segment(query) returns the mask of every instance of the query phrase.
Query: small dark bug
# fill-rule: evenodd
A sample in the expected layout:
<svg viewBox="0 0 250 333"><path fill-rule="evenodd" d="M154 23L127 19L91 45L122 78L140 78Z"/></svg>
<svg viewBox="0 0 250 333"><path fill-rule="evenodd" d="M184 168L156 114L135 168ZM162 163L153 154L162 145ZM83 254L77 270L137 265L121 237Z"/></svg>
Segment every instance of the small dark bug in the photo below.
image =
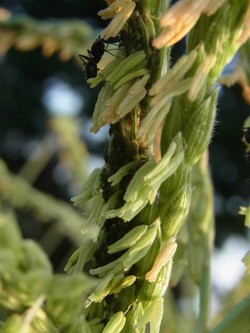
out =
<svg viewBox="0 0 250 333"><path fill-rule="evenodd" d="M250 144L250 127L244 127L242 130L243 133L245 138L246 143Z"/></svg>
<svg viewBox="0 0 250 333"><path fill-rule="evenodd" d="M94 43L93 44L90 50L87 50L88 54L88 56L80 54L79 57L82 61L85 67L85 71L86 77L87 79L98 76L97 75L99 70L97 66L98 63L101 59L105 51L109 53L109 51L105 49L105 43L108 44L113 44L119 42L120 40L119 36L115 36L117 37L110 37L110 38L106 40L102 37L98 37Z"/></svg>

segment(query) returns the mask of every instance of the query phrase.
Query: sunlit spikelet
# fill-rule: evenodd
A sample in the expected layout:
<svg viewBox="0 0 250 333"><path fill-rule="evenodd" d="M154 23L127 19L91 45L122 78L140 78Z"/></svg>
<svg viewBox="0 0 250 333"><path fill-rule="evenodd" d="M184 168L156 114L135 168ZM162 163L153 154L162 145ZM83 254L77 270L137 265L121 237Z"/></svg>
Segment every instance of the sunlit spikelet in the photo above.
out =
<svg viewBox="0 0 250 333"><path fill-rule="evenodd" d="M152 142L157 134L160 127L163 122L164 119L170 109L171 104L169 103L164 103L165 105L160 109L151 109L149 113L147 115L143 120L139 128L138 132L138 136L141 142L145 144Z"/></svg>
<svg viewBox="0 0 250 333"><path fill-rule="evenodd" d="M122 101L125 99L128 94L131 83L126 83L128 84L125 84L116 91L111 98L108 99L105 104L105 110L101 116L101 120L106 123L113 124L119 121L119 117L116 111L119 107Z"/></svg>
<svg viewBox="0 0 250 333"><path fill-rule="evenodd" d="M101 127L105 125L106 123L104 119L103 121L102 115L105 111L106 109L105 104L107 100L111 97L113 93L113 89L111 85L107 84L102 88L102 89L99 94L98 99L96 103L92 119L93 121L93 125L90 129L90 131L95 133L99 131Z"/></svg>
<svg viewBox="0 0 250 333"><path fill-rule="evenodd" d="M168 241L162 248L158 254L152 267L150 271L146 274L145 279L149 281L150 282L155 282L159 273L163 266L165 266L173 257L176 251L177 247L177 243L176 243L174 238L170 238Z"/></svg>
<svg viewBox="0 0 250 333"><path fill-rule="evenodd" d="M180 58L177 62L161 79L157 81L149 91L149 96L154 96L162 92L166 93L166 89L172 89L171 86L182 79L190 68L191 68L193 64L196 59L198 53L196 50L192 50L189 55L185 55Z"/></svg>
<svg viewBox="0 0 250 333"><path fill-rule="evenodd" d="M131 247L132 246L138 242L139 240L144 234L147 231L148 227L147 225L141 225L137 226L131 230L123 237L108 247L108 253L111 254L119 252Z"/></svg>
<svg viewBox="0 0 250 333"><path fill-rule="evenodd" d="M172 142L169 147L169 148L160 161L157 163L153 160L148 161L136 172L131 181L128 187L124 196L124 205L120 208L111 210L106 213L106 218L113 218L117 216L121 218L125 221L129 221L143 209L148 203L152 204L154 201L158 191L161 184L174 173L184 158L184 153L182 152L174 154L177 146L175 142ZM182 139L180 133L176 136L176 140Z"/></svg>
<svg viewBox="0 0 250 333"><path fill-rule="evenodd" d="M145 86L149 78L149 74L146 74L136 80L132 80L123 84L120 88L114 91L111 85L106 84L100 93L98 100L96 104L93 116L93 121L94 125L91 129L92 132L97 132L100 128L106 124L113 124L119 121L120 118L124 118L128 113L132 111L135 106L145 97L147 92Z"/></svg>
<svg viewBox="0 0 250 333"><path fill-rule="evenodd" d="M249 5L243 22L243 29L238 40L239 44L241 45L245 43L248 39L250 36L250 3Z"/></svg>
<svg viewBox="0 0 250 333"><path fill-rule="evenodd" d="M161 19L160 23L163 28L163 30L159 36L153 41L153 47L160 48L164 46L170 46L174 44L180 40L192 29L199 19L202 13L203 13L209 16L214 14L223 4L225 0L216 1L214 0L181 0L178 2L169 9Z"/></svg>
<svg viewBox="0 0 250 333"><path fill-rule="evenodd" d="M90 275L99 275L99 277L104 277L110 274L115 274L113 275L122 274L125 270L125 272L129 270L131 266L132 266L142 258L145 256L155 239L160 225L160 220L158 219L153 223L152 223L148 229L144 232L141 235L137 242L133 242L131 241L130 246L126 252L119 257L113 261L103 266L95 268L90 270ZM125 235L122 239L122 243L124 240L126 237L127 246L129 242L129 238L131 239L131 232L128 238Z"/></svg>
<svg viewBox="0 0 250 333"><path fill-rule="evenodd" d="M141 100L145 97L147 92L145 88L145 86L150 76L151 75L147 74L142 77L142 78L135 81L129 90L128 94L122 101L116 111L116 114L121 118L125 117L134 107L139 104Z"/></svg>
<svg viewBox="0 0 250 333"><path fill-rule="evenodd" d="M185 78L185 76L188 71L194 63L198 55L198 51L194 50L188 55L182 56L172 68L159 80L155 83L149 91L149 95L152 96L150 104L151 107L147 115L143 120L141 124L139 129L138 134L140 141L146 144L153 141L154 137L157 132L157 130L163 121L169 110L171 105L171 99L176 96L183 94L189 90L193 82L193 78Z"/></svg>
<svg viewBox="0 0 250 333"><path fill-rule="evenodd" d="M203 10L207 7L209 0L181 0L175 5L171 7L161 19L160 23L164 28L160 36L156 38L153 42L153 47L160 48L165 45L169 47L181 39L191 30L198 20Z"/></svg>
<svg viewBox="0 0 250 333"><path fill-rule="evenodd" d="M112 187L118 184L123 178L124 177L128 175L134 170L135 170L138 165L138 163L137 161L133 161L129 163L128 163L120 168L117 172L108 178L108 182L110 182Z"/></svg>
<svg viewBox="0 0 250 333"><path fill-rule="evenodd" d="M94 195L98 193L100 191L101 183L101 174L102 170L99 168L95 168L92 172L88 178L83 185L81 190L79 194L71 199L75 206L78 206L83 204L87 201L94 197Z"/></svg>
<svg viewBox="0 0 250 333"><path fill-rule="evenodd" d="M109 7L103 10L99 11L98 15L100 15L104 20L113 18L112 19L108 26L102 32L102 36L106 39L110 38L111 37L117 36L117 35L123 27L129 18L132 14L136 6L135 2L131 0L117 0L113 2L112 2Z"/></svg>

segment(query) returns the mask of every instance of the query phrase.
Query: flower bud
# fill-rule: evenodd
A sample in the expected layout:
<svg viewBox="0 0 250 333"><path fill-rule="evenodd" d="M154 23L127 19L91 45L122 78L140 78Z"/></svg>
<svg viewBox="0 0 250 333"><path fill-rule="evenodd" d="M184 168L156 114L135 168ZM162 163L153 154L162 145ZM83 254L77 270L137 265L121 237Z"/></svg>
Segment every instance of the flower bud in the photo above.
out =
<svg viewBox="0 0 250 333"><path fill-rule="evenodd" d="M115 313L111 318L107 324L104 328L102 332L103 333L120 333L123 328L125 324L126 320L126 318L122 311L118 311L120 312Z"/></svg>
<svg viewBox="0 0 250 333"><path fill-rule="evenodd" d="M144 235L148 228L148 226L146 225L142 225L138 226L129 231L126 235L108 247L108 253L111 254L116 253L120 251L124 250L131 247L133 245Z"/></svg>

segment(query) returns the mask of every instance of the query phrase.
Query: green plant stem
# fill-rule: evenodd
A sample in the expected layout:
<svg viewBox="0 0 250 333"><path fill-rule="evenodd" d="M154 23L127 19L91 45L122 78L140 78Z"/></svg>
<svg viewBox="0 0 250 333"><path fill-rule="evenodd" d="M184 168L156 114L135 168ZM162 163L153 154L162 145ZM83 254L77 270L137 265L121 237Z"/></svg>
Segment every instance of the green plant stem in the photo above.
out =
<svg viewBox="0 0 250 333"><path fill-rule="evenodd" d="M27 181L28 183L33 184L39 176L43 170L50 160L54 153L53 141L51 137L51 135L46 135L41 141L29 158L29 159L24 165L21 170L20 169L19 175Z"/></svg>
<svg viewBox="0 0 250 333"><path fill-rule="evenodd" d="M207 250L206 253L202 267L201 283L200 287L199 314L196 331L196 333L204 333L208 332L208 326L210 314L211 294L211 265L210 267L211 259L211 255L209 250Z"/></svg>
<svg viewBox="0 0 250 333"><path fill-rule="evenodd" d="M25 180L18 176L12 175L7 169L3 162L0 159L0 172L1 176L0 183L0 198L5 202L17 209L25 209L38 216L40 221L46 222L55 221L58 225L58 232L63 234L69 236L76 245L82 245L82 237L79 233L79 226L82 222L82 215L64 202L56 199L35 189L31 186Z"/></svg>
<svg viewBox="0 0 250 333"><path fill-rule="evenodd" d="M250 293L243 301L230 312L222 322L211 331L211 333L246 333L250 332Z"/></svg>
<svg viewBox="0 0 250 333"><path fill-rule="evenodd" d="M208 155L206 152L201 160L197 165L196 169L199 176L198 181L202 182L200 184L200 195L202 195L202 199L197 202L198 206L200 204L204 209L204 210L197 208L201 215L198 215L201 224L199 226L200 237L200 241L202 245L203 251L202 263L201 268L201 276L199 286L200 295L199 308L199 315L196 329L196 333L204 333L208 332L208 328L210 320L211 294L211 261L214 237L214 217L213 194L213 190L211 178L209 170L208 161Z"/></svg>

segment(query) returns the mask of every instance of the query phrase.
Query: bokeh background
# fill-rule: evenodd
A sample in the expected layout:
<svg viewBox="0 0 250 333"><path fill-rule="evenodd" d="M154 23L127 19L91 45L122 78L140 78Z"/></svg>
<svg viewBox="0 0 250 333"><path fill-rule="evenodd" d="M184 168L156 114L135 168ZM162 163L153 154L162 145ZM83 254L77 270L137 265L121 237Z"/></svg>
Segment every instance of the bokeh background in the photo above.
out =
<svg viewBox="0 0 250 333"><path fill-rule="evenodd" d="M6 0L0 2L0 136L0 154L12 175L19 175L41 193L49 194L57 200L62 200L71 205L70 199L77 194L83 181L93 168L103 165L103 154L108 143L108 127L94 135L90 133L91 117L98 94L98 88L90 89L85 80L81 62L78 58L79 53L85 53L106 24L98 18L96 13L106 5L101 0L59 0L55 1L43 0ZM215 129L209 149L211 172L214 184L216 224L215 250L212 267L214 294L213 308L216 308L219 298L232 289L238 282L244 272L244 266L241 260L247 249L247 231L244 225L244 217L238 214L239 206L249 205L250 166L245 159L245 148L242 142L242 131L243 123L250 113L250 108L242 99L240 87L236 85L231 88L221 88ZM63 271L64 265L77 244L64 232L58 234L53 228L54 217L41 219L38 212L16 203L9 199L8 204L14 205L24 237L36 239L47 252L57 272ZM172 54L173 62L183 53L185 40L174 47ZM6 17L11 13L13 20L10 25L6 25ZM237 57L224 71L229 72L237 61ZM29 24L37 28L33 30L34 35L29 35ZM51 33L54 39L49 39Z"/></svg>

